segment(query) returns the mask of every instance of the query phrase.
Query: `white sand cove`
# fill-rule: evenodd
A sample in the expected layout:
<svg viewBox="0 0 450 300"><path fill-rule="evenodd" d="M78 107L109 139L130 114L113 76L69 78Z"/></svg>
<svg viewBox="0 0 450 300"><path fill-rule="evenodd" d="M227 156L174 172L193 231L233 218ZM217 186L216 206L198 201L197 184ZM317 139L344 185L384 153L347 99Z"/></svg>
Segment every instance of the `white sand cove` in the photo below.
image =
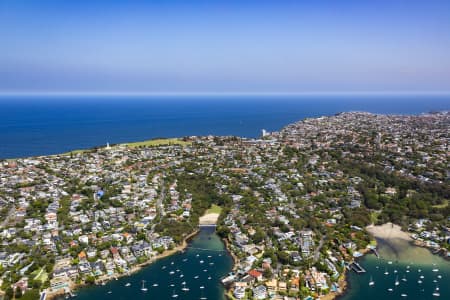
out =
<svg viewBox="0 0 450 300"><path fill-rule="evenodd" d="M199 218L199 225L215 225L217 222L220 215L219 213L209 213Z"/></svg>
<svg viewBox="0 0 450 300"><path fill-rule="evenodd" d="M394 239L396 238L405 240L409 241L413 239L410 236L407 232L402 231L400 226L392 223L385 223L387 224L379 225L380 226L371 225L366 227L366 230L374 236L374 237L384 239Z"/></svg>

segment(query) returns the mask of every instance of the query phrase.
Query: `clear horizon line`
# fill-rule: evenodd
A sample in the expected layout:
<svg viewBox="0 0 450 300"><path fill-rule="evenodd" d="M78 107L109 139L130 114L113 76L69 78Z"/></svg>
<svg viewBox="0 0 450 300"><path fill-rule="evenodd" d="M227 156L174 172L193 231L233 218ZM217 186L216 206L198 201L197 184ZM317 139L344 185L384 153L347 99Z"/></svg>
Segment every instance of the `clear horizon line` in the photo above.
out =
<svg viewBox="0 0 450 300"><path fill-rule="evenodd" d="M340 96L338 95L347 96L357 96L384 95L388 96L415 95L450 95L450 90L448 91L315 91L293 92L88 92L72 92L66 91L44 92L39 91L31 92L0 92L0 97L11 96L33 96L37 97L42 96L77 96L81 97L98 96L118 97L123 96L139 97L152 96Z"/></svg>

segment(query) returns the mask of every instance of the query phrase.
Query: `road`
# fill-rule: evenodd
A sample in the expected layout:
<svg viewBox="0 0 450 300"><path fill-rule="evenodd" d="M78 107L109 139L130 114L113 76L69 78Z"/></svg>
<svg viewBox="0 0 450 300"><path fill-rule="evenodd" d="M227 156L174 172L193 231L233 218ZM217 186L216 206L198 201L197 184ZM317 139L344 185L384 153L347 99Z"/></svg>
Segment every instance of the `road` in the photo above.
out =
<svg viewBox="0 0 450 300"><path fill-rule="evenodd" d="M151 228L151 231L154 232L155 227L160 223L163 215L164 209L163 200L164 202L165 194L165 183L162 174L161 179L161 190L158 198L156 204L157 211L159 216L159 220L158 222L153 224Z"/></svg>
<svg viewBox="0 0 450 300"><path fill-rule="evenodd" d="M0 227L0 228L4 228L8 223L10 217L15 213L16 209L15 205L12 205L12 206L7 215L5 219L1 222Z"/></svg>
<svg viewBox="0 0 450 300"><path fill-rule="evenodd" d="M318 260L320 256L320 251L324 243L324 238L325 240L324 236L322 236L318 246L315 251L314 254L313 262L316 263Z"/></svg>

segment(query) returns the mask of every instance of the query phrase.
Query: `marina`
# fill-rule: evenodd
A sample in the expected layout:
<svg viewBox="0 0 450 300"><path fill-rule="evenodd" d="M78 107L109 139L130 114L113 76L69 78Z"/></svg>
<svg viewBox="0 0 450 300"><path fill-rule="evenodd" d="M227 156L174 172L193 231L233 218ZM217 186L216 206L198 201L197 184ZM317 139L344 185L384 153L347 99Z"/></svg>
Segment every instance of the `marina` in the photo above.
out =
<svg viewBox="0 0 450 300"><path fill-rule="evenodd" d="M366 271L358 262L354 262L350 264L350 266L351 270L352 270L359 274L367 272Z"/></svg>
<svg viewBox="0 0 450 300"><path fill-rule="evenodd" d="M386 299L399 299L401 298L419 300L444 299L450 299L450 288L447 283L450 277L450 263L442 258L423 248L417 247L404 240L395 239L393 240L378 240L378 245L379 259L373 252L368 254L357 262L367 272L348 272L348 288L343 296L337 298L340 300L354 300L363 299L367 300Z"/></svg>
<svg viewBox="0 0 450 300"><path fill-rule="evenodd" d="M231 271L232 265L232 259L226 251L221 239L215 234L215 227L202 227L198 235L191 240L188 247L182 252L159 260L138 272L109 282L104 285L84 287L76 291L78 300L106 300L115 299L119 300L138 299L205 299L217 300L224 299L224 287L219 280ZM204 263L200 263L203 259Z"/></svg>

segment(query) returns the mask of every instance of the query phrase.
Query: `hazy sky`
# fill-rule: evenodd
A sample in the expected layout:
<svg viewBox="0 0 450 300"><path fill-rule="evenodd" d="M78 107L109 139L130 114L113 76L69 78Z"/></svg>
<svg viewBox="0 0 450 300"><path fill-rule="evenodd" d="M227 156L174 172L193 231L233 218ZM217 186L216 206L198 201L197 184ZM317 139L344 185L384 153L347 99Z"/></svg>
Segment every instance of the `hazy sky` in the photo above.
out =
<svg viewBox="0 0 450 300"><path fill-rule="evenodd" d="M418 0L376 0L244 1L170 1L116 1L112 0L38 1L0 0L0 92L132 92L136 93L157 92L239 92L277 93L355 91L450 91L450 1Z"/></svg>

